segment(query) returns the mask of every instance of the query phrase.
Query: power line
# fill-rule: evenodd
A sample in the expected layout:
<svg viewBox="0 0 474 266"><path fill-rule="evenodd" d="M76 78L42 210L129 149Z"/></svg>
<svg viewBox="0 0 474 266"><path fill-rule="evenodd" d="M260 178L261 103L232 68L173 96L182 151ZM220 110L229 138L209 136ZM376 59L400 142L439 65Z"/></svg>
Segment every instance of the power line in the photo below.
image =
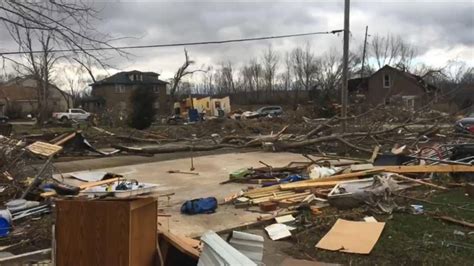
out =
<svg viewBox="0 0 474 266"><path fill-rule="evenodd" d="M306 36L314 35L329 34L334 34L339 33L344 31L342 30L331 30L333 31L315 32L304 33L281 35L260 37L237 39L233 39L213 41L189 42L180 43L160 44L143 45L127 46L105 47L90 48L78 49L54 49L49 51L50 53L69 52L95 51L102 50L119 50L134 49L157 48L167 47L186 46L206 45L215 44L222 44L229 43L246 42L264 40L277 39ZM42 53L44 51L37 50L33 51L0 52L0 56L3 55L13 55L35 53Z"/></svg>

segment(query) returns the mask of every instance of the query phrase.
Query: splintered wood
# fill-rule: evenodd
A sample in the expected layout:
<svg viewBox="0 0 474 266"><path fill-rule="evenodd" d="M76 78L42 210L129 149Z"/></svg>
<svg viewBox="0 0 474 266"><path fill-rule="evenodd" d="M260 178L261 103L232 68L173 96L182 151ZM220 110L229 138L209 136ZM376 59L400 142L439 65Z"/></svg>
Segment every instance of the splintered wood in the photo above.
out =
<svg viewBox="0 0 474 266"><path fill-rule="evenodd" d="M49 157L57 153L62 150L62 147L57 145L47 143L39 141L36 142L26 147L29 151L35 154L46 157Z"/></svg>

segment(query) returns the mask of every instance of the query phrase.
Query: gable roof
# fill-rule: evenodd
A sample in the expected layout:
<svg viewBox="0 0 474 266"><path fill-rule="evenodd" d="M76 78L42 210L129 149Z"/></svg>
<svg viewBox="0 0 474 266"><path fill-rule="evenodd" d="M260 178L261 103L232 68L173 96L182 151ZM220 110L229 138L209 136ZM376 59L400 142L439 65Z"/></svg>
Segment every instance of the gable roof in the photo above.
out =
<svg viewBox="0 0 474 266"><path fill-rule="evenodd" d="M373 74L372 75L371 77L375 75L377 73L385 69L390 69L388 70L394 71L400 74L409 80L416 85L422 88L425 92L429 92L437 90L438 88L424 81L424 80L421 76L417 75L404 71L398 69L390 66L389 65L385 65L385 66L381 68Z"/></svg>
<svg viewBox="0 0 474 266"><path fill-rule="evenodd" d="M111 84L122 84L126 85L145 84L154 84L163 85L169 83L159 79L159 74L154 72L143 72L134 70L132 71L128 71L120 72L101 80L89 85L93 86ZM137 74L142 75L142 80L132 80L128 77L133 74Z"/></svg>

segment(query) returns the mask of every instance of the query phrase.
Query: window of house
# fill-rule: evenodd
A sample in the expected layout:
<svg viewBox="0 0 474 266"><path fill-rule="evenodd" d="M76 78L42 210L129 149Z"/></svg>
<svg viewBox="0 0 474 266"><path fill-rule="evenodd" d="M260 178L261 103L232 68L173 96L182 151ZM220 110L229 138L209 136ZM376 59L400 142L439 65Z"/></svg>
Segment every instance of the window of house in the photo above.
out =
<svg viewBox="0 0 474 266"><path fill-rule="evenodd" d="M159 87L158 86L154 86L153 89L154 93L159 93Z"/></svg>
<svg viewBox="0 0 474 266"><path fill-rule="evenodd" d="M384 74L383 81L383 87L386 88L390 88L391 86L391 82L390 75L386 74L385 76Z"/></svg>
<svg viewBox="0 0 474 266"><path fill-rule="evenodd" d="M125 91L125 87L126 86L117 84L116 86L115 84L115 92L118 93L124 93Z"/></svg>
<svg viewBox="0 0 474 266"><path fill-rule="evenodd" d="M153 105L153 106L155 109L159 109L160 107L160 103L157 101L155 101Z"/></svg>

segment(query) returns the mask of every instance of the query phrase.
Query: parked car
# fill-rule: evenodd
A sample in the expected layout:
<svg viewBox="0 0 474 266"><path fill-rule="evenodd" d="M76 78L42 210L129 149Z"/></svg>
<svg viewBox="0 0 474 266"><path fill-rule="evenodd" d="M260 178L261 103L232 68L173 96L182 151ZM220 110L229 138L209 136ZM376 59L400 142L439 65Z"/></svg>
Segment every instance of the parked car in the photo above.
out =
<svg viewBox="0 0 474 266"><path fill-rule="evenodd" d="M9 121L9 117L5 115L0 115L0 123L1 123L3 124L8 122Z"/></svg>
<svg viewBox="0 0 474 266"><path fill-rule="evenodd" d="M259 116L263 117L264 116L278 116L283 114L283 110L281 106L267 106L259 108L256 112L257 112Z"/></svg>
<svg viewBox="0 0 474 266"><path fill-rule="evenodd" d="M454 126L455 130L456 131L462 133L474 133L474 113L471 113L470 115L457 121Z"/></svg>
<svg viewBox="0 0 474 266"><path fill-rule="evenodd" d="M52 114L52 117L59 120L63 121L72 120L87 120L91 117L91 113L87 112L82 109L69 109L65 112L56 112Z"/></svg>

